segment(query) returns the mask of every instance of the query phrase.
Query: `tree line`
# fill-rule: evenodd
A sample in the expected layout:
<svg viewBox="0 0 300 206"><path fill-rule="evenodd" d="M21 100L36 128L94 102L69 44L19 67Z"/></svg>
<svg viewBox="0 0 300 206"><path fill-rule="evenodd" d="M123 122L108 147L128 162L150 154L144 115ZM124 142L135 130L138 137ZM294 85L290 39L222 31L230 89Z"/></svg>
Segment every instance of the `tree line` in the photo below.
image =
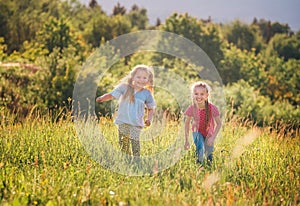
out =
<svg viewBox="0 0 300 206"><path fill-rule="evenodd" d="M0 0L0 76L1 80L0 93L0 108L26 116L33 108L37 107L41 109L55 111L56 108L69 108L76 79L80 68L91 54L100 46L121 35L140 30L158 30L170 32L183 36L201 47L215 64L225 86L227 106L234 111L234 115L254 120L257 124L264 125L274 124L279 121L299 125L300 77L300 31L292 31L288 24L262 19L254 18L252 23L248 24L238 20L225 24L214 22L210 19L199 19L188 14L173 13L163 22L158 18L155 25L150 25L146 9L135 5L128 9L118 3L113 9L112 14L107 14L96 0L91 0L88 5L81 4L78 0L36 0L10 1ZM114 65L110 75L106 76L98 85L97 94L109 91L126 71L136 64L141 63L160 66L172 70L191 82L198 78L191 66L175 58L154 53L139 53L126 57ZM161 108L177 109L173 102L161 102ZM97 111L103 114L110 113L106 105L97 106Z"/></svg>

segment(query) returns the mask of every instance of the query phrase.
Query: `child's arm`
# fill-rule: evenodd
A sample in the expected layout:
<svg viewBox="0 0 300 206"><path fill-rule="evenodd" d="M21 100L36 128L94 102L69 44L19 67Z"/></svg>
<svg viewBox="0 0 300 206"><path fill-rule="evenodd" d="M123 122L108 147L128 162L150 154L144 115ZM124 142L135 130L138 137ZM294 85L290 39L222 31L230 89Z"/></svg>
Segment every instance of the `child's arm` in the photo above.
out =
<svg viewBox="0 0 300 206"><path fill-rule="evenodd" d="M218 117L214 117L214 121L216 122L216 125L214 133L210 138L209 136L207 141L209 142L207 142L209 146L212 146L216 137L219 132L222 125L222 122L220 116L216 116Z"/></svg>
<svg viewBox="0 0 300 206"><path fill-rule="evenodd" d="M103 95L96 98L96 102L99 102L97 103L108 101L114 99L114 97L109 93L107 93Z"/></svg>
<svg viewBox="0 0 300 206"><path fill-rule="evenodd" d="M152 125L151 124L151 122L153 117L154 111L154 109L147 109L147 120L145 121L145 125L148 126Z"/></svg>
<svg viewBox="0 0 300 206"><path fill-rule="evenodd" d="M185 143L184 147L186 150L189 149L190 145L188 140L190 128L190 124L192 119L192 117L188 116L186 116L185 125Z"/></svg>

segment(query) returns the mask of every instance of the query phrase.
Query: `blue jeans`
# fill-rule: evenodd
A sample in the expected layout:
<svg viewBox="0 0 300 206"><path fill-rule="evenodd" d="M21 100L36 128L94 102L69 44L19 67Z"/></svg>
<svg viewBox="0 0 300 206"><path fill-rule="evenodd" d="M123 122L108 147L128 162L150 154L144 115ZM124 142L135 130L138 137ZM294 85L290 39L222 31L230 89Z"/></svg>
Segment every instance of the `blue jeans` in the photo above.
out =
<svg viewBox="0 0 300 206"><path fill-rule="evenodd" d="M193 137L194 143L196 147L197 161L201 163L203 163L204 159L204 156L206 156L208 161L212 161L213 156L212 154L214 150L214 146L211 146L207 145L207 141L205 141L205 139L201 133L197 132L193 132Z"/></svg>

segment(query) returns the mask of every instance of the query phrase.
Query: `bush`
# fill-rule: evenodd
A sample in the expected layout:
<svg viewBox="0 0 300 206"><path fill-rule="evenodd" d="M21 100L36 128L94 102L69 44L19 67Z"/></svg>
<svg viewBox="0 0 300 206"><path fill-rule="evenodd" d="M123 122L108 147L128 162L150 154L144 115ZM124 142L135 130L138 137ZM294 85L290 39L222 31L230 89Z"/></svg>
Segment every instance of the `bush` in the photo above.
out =
<svg viewBox="0 0 300 206"><path fill-rule="evenodd" d="M238 82L228 86L225 89L227 105L229 109L233 110L233 114L243 118L249 118L254 121L257 125L262 126L273 126L280 122L286 124L291 124L295 127L300 124L299 118L300 114L300 110L298 106L294 106L287 101L277 101L273 104L269 97L264 96L260 94L260 92L256 90L243 80L238 81Z"/></svg>

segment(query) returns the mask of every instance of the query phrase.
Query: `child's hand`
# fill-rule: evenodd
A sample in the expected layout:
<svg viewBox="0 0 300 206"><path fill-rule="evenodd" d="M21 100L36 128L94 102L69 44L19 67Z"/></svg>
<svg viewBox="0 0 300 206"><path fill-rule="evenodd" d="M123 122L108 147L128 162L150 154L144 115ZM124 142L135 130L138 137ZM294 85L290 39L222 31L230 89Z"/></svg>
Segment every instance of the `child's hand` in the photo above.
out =
<svg viewBox="0 0 300 206"><path fill-rule="evenodd" d="M213 146L214 142L214 137L209 137L208 136L207 141L208 146Z"/></svg>
<svg viewBox="0 0 300 206"><path fill-rule="evenodd" d="M151 125L151 121L150 120L146 120L145 123L146 126L150 126Z"/></svg>
<svg viewBox="0 0 300 206"><path fill-rule="evenodd" d="M209 133L206 138L208 139L206 140L208 145L209 146L213 146L215 138L215 136L213 134Z"/></svg>
<svg viewBox="0 0 300 206"><path fill-rule="evenodd" d="M190 145L188 141L186 141L184 147L185 150L188 150L190 147Z"/></svg>

